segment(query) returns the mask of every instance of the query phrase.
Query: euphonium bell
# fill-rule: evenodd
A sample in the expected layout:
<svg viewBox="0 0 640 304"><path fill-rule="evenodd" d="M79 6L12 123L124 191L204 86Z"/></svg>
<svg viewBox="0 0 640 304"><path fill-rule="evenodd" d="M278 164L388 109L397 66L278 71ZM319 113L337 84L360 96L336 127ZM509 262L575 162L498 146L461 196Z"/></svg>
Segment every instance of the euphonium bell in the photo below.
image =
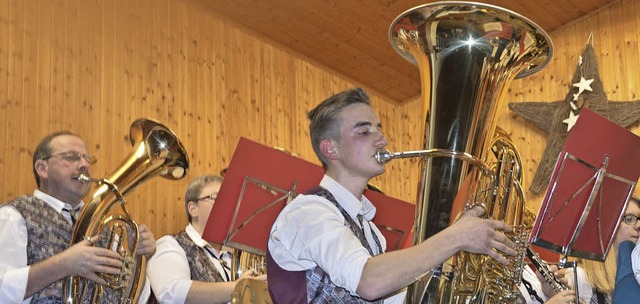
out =
<svg viewBox="0 0 640 304"><path fill-rule="evenodd" d="M76 224L72 237L72 244L97 236L98 240L93 240L95 246L111 249L119 253L123 258L123 267L119 275L100 274L107 282L106 286L99 285L82 277L72 276L65 279L63 289L65 304L82 303L88 302L93 303L137 303L143 287L146 265L146 257L137 254L139 234L137 225L126 209L124 197L143 183L157 175L170 179L179 179L185 176L189 167L188 155L176 135L168 128L156 121L149 119L137 119L130 128L130 140L134 150L114 172L107 178L95 180L83 175L77 177L81 182L97 182L99 187L92 195L89 203L84 206ZM115 292L105 293L105 288L109 288Z"/></svg>
<svg viewBox="0 0 640 304"><path fill-rule="evenodd" d="M496 132L497 116L509 84L513 79L527 76L541 69L551 59L552 47L550 38L540 27L526 18L500 7L470 2L436 2L415 7L399 15L390 26L389 34L391 43L398 53L420 69L422 94L425 111L424 150L395 153L379 151L379 162L401 157L421 157L421 179L418 191L414 238L415 245L449 226L455 218L453 202L458 195L466 197L466 201L486 208L485 216L518 227L522 225L524 202L524 194L520 185L521 167L519 155L505 133ZM470 255L459 255L409 287L407 303L509 303L515 288L513 281L520 265L513 268L495 270L496 265L487 258ZM524 231L520 229L510 236L513 240L522 241ZM523 260L523 253L514 259Z"/></svg>

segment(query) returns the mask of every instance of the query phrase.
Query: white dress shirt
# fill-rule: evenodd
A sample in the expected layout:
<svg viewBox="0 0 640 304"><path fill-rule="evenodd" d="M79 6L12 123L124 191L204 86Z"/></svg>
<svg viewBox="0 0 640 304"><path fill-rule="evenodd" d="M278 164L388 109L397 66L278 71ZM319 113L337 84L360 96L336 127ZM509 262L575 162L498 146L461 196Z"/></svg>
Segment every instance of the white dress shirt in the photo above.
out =
<svg viewBox="0 0 640 304"><path fill-rule="evenodd" d="M522 274L523 279L530 283L533 289L540 298L544 301L548 300L548 299L542 290L542 284L536 275L534 270L526 263L523 269L523 276ZM541 303L530 295L524 284L521 281L518 287L525 300L527 304L536 304Z"/></svg>
<svg viewBox="0 0 640 304"><path fill-rule="evenodd" d="M184 250L175 239L172 235L166 235L157 240L156 244L157 248L156 252L149 262L147 269L147 275L149 279L156 298L161 303L184 303L192 283L190 269L188 259ZM185 229L187 234L195 244L204 250L212 263L216 267L223 278L230 274L223 266L218 259L221 258L226 265L231 265L231 255L223 250L219 253L212 248L208 244L195 229L190 223ZM208 253L204 246L208 246L215 256Z"/></svg>
<svg viewBox="0 0 640 304"><path fill-rule="evenodd" d="M631 257L632 263L632 267L635 278L639 285L640 283L640 239L638 239L638 240L635 247L632 252Z"/></svg>
<svg viewBox="0 0 640 304"><path fill-rule="evenodd" d="M332 282L355 295L365 263L372 257L351 230L345 224L345 220L338 208L330 201L315 195L299 195L285 207L276 220L272 227L268 245L270 253L279 266L286 270L293 271L299 271L311 269L319 265L331 278ZM364 228L365 232L372 231L378 236L383 252L386 247L386 241L381 233L374 224L369 223L375 215L376 209L366 197L359 200L345 188L326 174L319 185L330 191L347 213L358 223L356 216L361 213L370 229ZM404 303L405 291L385 299L385 303ZM371 248L377 253L377 246L369 232L366 236Z"/></svg>
<svg viewBox="0 0 640 304"><path fill-rule="evenodd" d="M27 265L27 244L28 238L25 220L22 216L16 209L7 207L0 207L0 249L0 289L0 303L6 304L11 303L20 303L27 304L31 302L31 297L23 301L26 291L30 266L31 265ZM71 205L63 202L36 189L32 195L44 201L53 209L64 216L71 223L71 215L67 212L62 212L62 208L71 209ZM146 283L142 292L139 303L145 303L150 295L150 288L148 283ZM81 202L77 208L81 208L85 203Z"/></svg>
<svg viewBox="0 0 640 304"><path fill-rule="evenodd" d="M590 303L591 299L593 296L593 286L589 283L585 272L583 268L578 265L577 270L577 278L579 283L578 288L579 296L581 300L585 303ZM568 280L568 286L574 286L574 271L570 268L566 271L565 276Z"/></svg>

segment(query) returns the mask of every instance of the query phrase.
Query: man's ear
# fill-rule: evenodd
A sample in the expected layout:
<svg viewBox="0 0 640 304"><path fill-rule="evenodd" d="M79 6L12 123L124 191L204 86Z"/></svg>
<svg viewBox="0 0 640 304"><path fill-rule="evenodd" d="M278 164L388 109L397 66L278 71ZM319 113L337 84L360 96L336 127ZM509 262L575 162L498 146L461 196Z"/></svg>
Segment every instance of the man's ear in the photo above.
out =
<svg viewBox="0 0 640 304"><path fill-rule="evenodd" d="M320 142L320 151L322 152L323 156L329 159L333 160L337 159L338 155L338 154L335 148L335 144L334 140L326 139Z"/></svg>
<svg viewBox="0 0 640 304"><path fill-rule="evenodd" d="M46 169L48 165L46 161L40 159L35 161L34 167L40 179L49 177L48 176L48 173Z"/></svg>

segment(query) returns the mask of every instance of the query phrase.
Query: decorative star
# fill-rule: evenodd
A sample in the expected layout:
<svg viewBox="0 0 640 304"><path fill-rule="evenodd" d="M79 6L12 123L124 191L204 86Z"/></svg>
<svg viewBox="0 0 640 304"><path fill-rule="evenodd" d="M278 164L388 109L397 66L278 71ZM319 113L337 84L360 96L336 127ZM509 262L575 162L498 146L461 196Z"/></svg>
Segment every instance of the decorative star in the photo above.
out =
<svg viewBox="0 0 640 304"><path fill-rule="evenodd" d="M575 93L577 94L573 94L573 101L577 101L580 95L580 93Z"/></svg>
<svg viewBox="0 0 640 304"><path fill-rule="evenodd" d="M584 92L586 90L592 92L591 84L593 83L595 79L590 79L588 80L581 76L580 79L581 80L577 83L574 83L573 86L579 88L579 92L577 94L578 96Z"/></svg>
<svg viewBox="0 0 640 304"><path fill-rule="evenodd" d="M572 113L573 86L571 86L564 100L551 102L513 102L508 104L509 108L544 131L549 135L546 147L537 168L529 189L533 194L538 194L545 190L549 182L554 165L568 134L564 121ZM571 83L579 83L582 78L592 79L590 86L593 90L580 95L577 112L585 106L621 126L627 128L638 123L640 119L640 101L608 101L598 74L596 58L591 36L581 56L580 63L576 69Z"/></svg>
<svg viewBox="0 0 640 304"><path fill-rule="evenodd" d="M570 102L570 107L571 105L572 110L577 111L578 109L578 108L575 104L574 102Z"/></svg>
<svg viewBox="0 0 640 304"><path fill-rule="evenodd" d="M572 111L570 111L569 114L569 118L563 120L563 123L567 124L567 131L568 133L575 124L579 116L580 115L574 115Z"/></svg>

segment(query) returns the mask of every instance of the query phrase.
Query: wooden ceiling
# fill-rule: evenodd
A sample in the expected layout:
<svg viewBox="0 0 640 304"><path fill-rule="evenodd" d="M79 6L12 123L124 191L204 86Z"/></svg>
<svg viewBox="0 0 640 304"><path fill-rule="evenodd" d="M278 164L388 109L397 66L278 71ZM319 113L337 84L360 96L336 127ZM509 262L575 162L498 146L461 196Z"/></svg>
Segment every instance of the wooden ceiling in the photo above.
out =
<svg viewBox="0 0 640 304"><path fill-rule="evenodd" d="M419 95L420 91L419 71L416 67L405 60L395 52L388 40L388 27L398 15L411 8L426 3L437 2L430 0L191 0L210 8L218 15L250 29L255 33L285 47L317 64L327 67L361 85L399 103ZM549 33L562 26L620 0L486 0L485 3L499 6L516 12L532 20Z"/></svg>

